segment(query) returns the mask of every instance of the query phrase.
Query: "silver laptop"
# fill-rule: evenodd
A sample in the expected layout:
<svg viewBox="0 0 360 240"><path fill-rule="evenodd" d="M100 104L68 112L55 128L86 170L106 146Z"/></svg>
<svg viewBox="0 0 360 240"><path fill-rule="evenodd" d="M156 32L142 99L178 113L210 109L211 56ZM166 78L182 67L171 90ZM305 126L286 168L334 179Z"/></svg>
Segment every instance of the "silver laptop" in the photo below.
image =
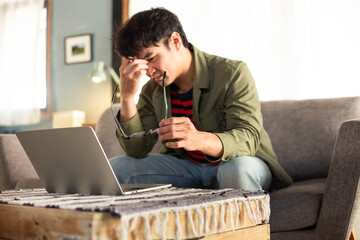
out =
<svg viewBox="0 0 360 240"><path fill-rule="evenodd" d="M75 127L71 128L63 128L17 132L16 134L31 162L40 178L42 184L49 193L71 193L105 195L119 195L128 194L170 187L172 184L119 184L100 143L94 131L91 127Z"/></svg>

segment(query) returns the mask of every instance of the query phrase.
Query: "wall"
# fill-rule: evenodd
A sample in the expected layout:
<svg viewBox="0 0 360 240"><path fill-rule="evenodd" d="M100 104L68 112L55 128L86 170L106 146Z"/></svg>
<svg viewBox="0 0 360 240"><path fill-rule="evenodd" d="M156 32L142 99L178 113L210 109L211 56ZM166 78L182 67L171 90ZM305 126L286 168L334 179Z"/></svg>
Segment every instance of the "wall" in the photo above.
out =
<svg viewBox="0 0 360 240"><path fill-rule="evenodd" d="M76 110L86 111L86 122L91 123L95 123L100 115L106 108L110 106L111 94L111 81L98 84L92 83L88 76L93 67L95 61L104 61L107 66L111 63L112 49L111 41L112 21L112 0L106 0L98 1L96 0L53 0L52 29L52 77L51 81L52 89L52 108L53 112L59 111ZM83 63L66 65L64 57L64 40L66 36L78 35L87 33L93 34L93 61L88 63Z"/></svg>

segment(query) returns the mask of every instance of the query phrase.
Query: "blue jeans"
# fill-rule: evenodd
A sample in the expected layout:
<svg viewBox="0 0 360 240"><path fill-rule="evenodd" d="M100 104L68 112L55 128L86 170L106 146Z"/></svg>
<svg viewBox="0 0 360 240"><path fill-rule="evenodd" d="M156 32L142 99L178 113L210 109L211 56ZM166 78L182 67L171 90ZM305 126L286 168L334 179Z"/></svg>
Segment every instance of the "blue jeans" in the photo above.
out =
<svg viewBox="0 0 360 240"><path fill-rule="evenodd" d="M244 156L235 158L230 161L220 165L197 164L174 156L161 154L153 154L141 159L137 159L132 157L126 156L115 157L110 159L110 163L117 178L120 183L170 183L175 187L188 188L230 188L252 190L270 190L272 175L268 167L264 161L257 157Z"/></svg>

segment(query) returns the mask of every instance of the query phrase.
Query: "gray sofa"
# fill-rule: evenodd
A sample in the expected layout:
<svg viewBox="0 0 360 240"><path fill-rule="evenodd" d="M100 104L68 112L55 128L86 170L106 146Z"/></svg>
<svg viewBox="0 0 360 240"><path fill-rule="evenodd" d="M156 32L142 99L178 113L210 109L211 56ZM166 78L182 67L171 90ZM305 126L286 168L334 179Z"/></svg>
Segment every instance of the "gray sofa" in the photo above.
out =
<svg viewBox="0 0 360 240"><path fill-rule="evenodd" d="M354 229L356 233L360 235L360 185L359 181L360 165L360 97L351 97L347 98L327 99L292 101L279 101L261 102L265 128L271 137L274 149L281 164L294 180L293 186L275 191L271 193L271 213L270 224L272 240L283 239L337 239L349 239L350 231ZM0 135L0 189L6 189L38 186L37 176L25 154L14 135ZM108 108L101 116L96 127L97 134L106 154L109 158L124 154L114 134L115 124ZM157 152L162 143L158 142L152 152Z"/></svg>

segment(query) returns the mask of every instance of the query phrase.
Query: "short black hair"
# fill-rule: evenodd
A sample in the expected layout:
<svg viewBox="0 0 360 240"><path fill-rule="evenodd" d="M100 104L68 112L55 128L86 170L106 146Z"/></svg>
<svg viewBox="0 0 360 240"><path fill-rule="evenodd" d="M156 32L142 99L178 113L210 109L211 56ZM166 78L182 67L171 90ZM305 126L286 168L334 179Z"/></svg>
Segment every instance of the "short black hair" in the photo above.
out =
<svg viewBox="0 0 360 240"><path fill-rule="evenodd" d="M171 12L163 8L152 8L152 9L140 12L132 16L120 29L116 34L115 39L115 52L121 56L126 57L131 57L138 56L140 49L152 46L158 46L157 44L162 40L167 47L168 45L168 39L173 32L177 32L180 36L185 47L190 49L191 47L187 39L180 22L177 16Z"/></svg>

